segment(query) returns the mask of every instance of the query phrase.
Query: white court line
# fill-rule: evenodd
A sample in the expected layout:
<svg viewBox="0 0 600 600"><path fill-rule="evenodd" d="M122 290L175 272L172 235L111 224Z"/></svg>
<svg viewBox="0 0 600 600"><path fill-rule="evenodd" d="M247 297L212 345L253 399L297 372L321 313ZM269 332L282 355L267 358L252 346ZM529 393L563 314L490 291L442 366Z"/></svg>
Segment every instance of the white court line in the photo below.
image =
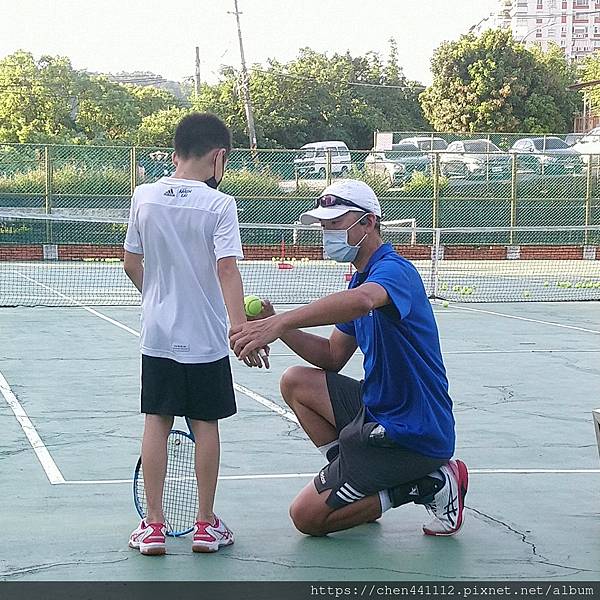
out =
<svg viewBox="0 0 600 600"><path fill-rule="evenodd" d="M26 279L48 290L62 298L71 302L75 305L85 310L91 314L100 318L122 329L139 337L139 333L125 325L105 315L62 293L34 279L23 273L16 271L17 274Z"/></svg>
<svg viewBox="0 0 600 600"><path fill-rule="evenodd" d="M238 391L270 409L270 410L295 423L295 424L299 424L296 415L284 409L277 404L267 399L246 387L236 383L234 383L234 388Z"/></svg>
<svg viewBox="0 0 600 600"><path fill-rule="evenodd" d="M552 322L524 317L491 311L483 309L478 309L467 307L453 305L452 308L458 310L468 311L497 316L518 320L540 324L547 325L590 333L596 334L600 334L600 331L575 326Z"/></svg>
<svg viewBox="0 0 600 600"><path fill-rule="evenodd" d="M30 443L35 453L51 484L64 484L65 480L63 476L37 432L30 419L14 394L4 376L0 372L0 391L11 409Z"/></svg>
<svg viewBox="0 0 600 600"><path fill-rule="evenodd" d="M516 475L551 474L600 474L600 469L539 469L535 468L525 469L495 469L476 468L468 470L470 475L499 475L497 474ZM316 472L311 473L293 473L271 474L260 474L219 476L219 481L260 480L303 479L311 478L315 476ZM114 479L112 480L73 480L62 482L66 485L113 485L126 484L131 485L134 481L130 479Z"/></svg>

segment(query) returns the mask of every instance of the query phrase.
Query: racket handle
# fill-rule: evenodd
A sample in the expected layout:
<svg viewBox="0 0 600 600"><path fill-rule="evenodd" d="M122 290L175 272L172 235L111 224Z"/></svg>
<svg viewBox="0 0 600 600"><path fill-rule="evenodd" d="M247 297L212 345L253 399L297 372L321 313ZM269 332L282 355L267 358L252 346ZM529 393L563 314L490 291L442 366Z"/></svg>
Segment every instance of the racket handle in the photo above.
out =
<svg viewBox="0 0 600 600"><path fill-rule="evenodd" d="M185 417L186 424L191 437L195 442L195 437L189 420L188 417Z"/></svg>

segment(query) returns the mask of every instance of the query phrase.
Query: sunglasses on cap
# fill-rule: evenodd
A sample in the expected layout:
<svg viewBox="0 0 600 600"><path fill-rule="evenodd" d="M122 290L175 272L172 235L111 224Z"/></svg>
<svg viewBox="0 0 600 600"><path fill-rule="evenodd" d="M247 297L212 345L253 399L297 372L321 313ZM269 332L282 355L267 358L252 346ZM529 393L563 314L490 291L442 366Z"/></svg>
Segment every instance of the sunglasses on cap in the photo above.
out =
<svg viewBox="0 0 600 600"><path fill-rule="evenodd" d="M316 199L315 204L315 208L320 207L327 208L340 205L354 207L366 212L364 208L358 205L353 202L332 194L326 194Z"/></svg>

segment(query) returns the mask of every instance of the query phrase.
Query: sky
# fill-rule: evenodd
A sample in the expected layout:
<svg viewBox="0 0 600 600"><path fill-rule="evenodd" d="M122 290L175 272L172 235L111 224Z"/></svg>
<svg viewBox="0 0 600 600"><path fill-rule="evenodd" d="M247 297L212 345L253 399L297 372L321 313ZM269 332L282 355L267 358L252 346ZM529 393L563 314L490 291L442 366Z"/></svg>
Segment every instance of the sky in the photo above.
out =
<svg viewBox="0 0 600 600"><path fill-rule="evenodd" d="M195 47L200 46L201 79L215 83L221 65L240 66L240 58L235 17L228 12L234 10L234 0L25 0L0 0L0 58L20 49L32 52L36 58L44 54L68 56L75 68L94 72L149 71L177 81L194 74ZM400 61L408 78L427 84L431 82L429 66L433 51L442 41L454 39L492 12L498 0L238 0L247 64L264 63L270 57L284 63L296 57L300 48L307 47L330 54L347 52L357 56L372 50L386 56L390 36L398 41Z"/></svg>

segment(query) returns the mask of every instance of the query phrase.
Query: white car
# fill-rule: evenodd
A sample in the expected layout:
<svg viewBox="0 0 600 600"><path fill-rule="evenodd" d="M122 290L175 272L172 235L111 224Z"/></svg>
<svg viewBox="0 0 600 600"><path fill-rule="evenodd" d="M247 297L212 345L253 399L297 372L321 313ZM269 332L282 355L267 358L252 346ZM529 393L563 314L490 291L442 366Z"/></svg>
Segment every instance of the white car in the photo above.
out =
<svg viewBox="0 0 600 600"><path fill-rule="evenodd" d="M364 167L366 171L373 174L385 176L389 181L392 184L405 178L406 170L405 164L389 159L384 151L373 151L366 157Z"/></svg>
<svg viewBox="0 0 600 600"><path fill-rule="evenodd" d="M593 164L598 164L600 160L600 127L596 127L583 136L578 142L570 147L574 150L580 153L584 162L587 164L589 162L590 156L594 155Z"/></svg>
<svg viewBox="0 0 600 600"><path fill-rule="evenodd" d="M341 141L323 141L306 144L299 150L294 160L294 166L297 173L300 177L307 176L317 176L321 178L325 178L327 173L329 156L330 157L331 175L345 177L351 168L351 158L349 150L346 144Z"/></svg>

